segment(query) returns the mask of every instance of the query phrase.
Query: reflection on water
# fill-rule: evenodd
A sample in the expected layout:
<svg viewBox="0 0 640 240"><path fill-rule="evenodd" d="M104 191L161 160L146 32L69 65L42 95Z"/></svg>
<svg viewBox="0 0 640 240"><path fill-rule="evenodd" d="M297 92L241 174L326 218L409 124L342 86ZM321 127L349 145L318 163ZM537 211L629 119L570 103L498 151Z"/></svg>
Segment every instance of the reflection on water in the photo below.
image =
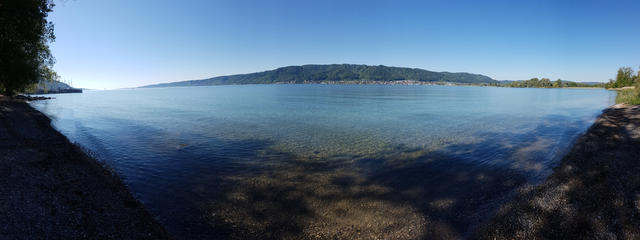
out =
<svg viewBox="0 0 640 240"><path fill-rule="evenodd" d="M612 93L603 90L511 89L466 87L270 85L266 86L234 86L103 91L61 95L54 100L34 103L35 107L54 117L54 125L72 140L91 150L115 169L149 210L178 238L289 239L314 238L373 239L454 238L466 236L472 228L492 213L518 186L542 180L567 150L574 139L589 126L597 114L612 102Z"/></svg>

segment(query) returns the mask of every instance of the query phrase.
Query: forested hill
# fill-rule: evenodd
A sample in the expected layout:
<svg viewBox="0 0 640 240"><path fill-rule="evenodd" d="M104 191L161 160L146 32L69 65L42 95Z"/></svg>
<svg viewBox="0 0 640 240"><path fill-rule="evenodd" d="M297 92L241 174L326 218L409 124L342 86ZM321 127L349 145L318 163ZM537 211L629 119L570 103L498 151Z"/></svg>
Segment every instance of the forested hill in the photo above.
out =
<svg viewBox="0 0 640 240"><path fill-rule="evenodd" d="M142 87L165 87L188 86L226 85L239 84L265 84L288 83L352 83L375 82L391 82L407 80L416 81L423 83L445 82L469 84L497 83L497 81L489 77L483 75L466 73L435 72L422 69L397 67L344 64L333 64L331 65L314 65L290 66L262 72L215 77L207 79L176 82L159 84L144 86Z"/></svg>

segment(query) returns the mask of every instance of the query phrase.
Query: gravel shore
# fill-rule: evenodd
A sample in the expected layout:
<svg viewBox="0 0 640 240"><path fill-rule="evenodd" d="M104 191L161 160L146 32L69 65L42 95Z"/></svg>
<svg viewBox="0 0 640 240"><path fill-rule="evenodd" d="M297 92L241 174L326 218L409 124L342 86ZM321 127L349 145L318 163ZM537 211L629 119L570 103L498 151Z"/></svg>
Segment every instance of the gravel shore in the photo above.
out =
<svg viewBox="0 0 640 240"><path fill-rule="evenodd" d="M0 217L0 239L169 239L168 234L130 193L118 177L69 141L68 139L51 127L49 118L34 109L22 100L10 99L0 96Z"/></svg>
<svg viewBox="0 0 640 240"><path fill-rule="evenodd" d="M632 106L619 104L606 109L593 125L578 141L549 178L541 185L522 188L512 202L503 206L494 219L476 231L475 238L482 239L640 239L640 106Z"/></svg>

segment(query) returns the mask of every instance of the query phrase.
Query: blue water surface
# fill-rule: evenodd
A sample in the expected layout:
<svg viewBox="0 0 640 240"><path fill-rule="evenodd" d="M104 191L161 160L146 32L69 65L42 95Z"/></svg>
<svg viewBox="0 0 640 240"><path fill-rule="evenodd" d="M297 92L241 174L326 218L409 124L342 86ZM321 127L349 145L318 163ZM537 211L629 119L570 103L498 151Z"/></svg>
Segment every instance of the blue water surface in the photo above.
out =
<svg viewBox="0 0 640 240"><path fill-rule="evenodd" d="M421 189L419 197L408 195L402 200L411 203L411 208L432 218L440 219L462 234L469 231L470 219L485 208L492 199L503 200L503 196L522 184L538 182L546 177L579 136L591 125L604 108L614 103L615 93L601 89L527 89L484 87L351 85L238 85L228 86L131 89L52 95L55 99L33 102L33 106L51 117L55 128L116 170L135 195L168 230L179 238L229 237L228 233L217 231L221 224L215 220L216 205L224 196L254 188L241 188L250 179L262 179L277 175L278 171L304 175L315 174L330 167L327 175L345 172L360 183L381 186L401 196L409 190ZM333 183L338 194L348 191L342 186L357 181L331 175ZM291 177L268 183L287 182L294 192L305 180ZM441 203L453 203L451 213L444 214L430 208ZM309 204L310 211L330 205L329 200L306 200L307 202L328 201L324 206ZM455 203L482 196L482 203L470 200L458 207ZM397 200L381 197L377 201L393 202ZM487 176L497 180L481 184ZM241 207L229 199L231 207ZM492 184L497 186L485 189L481 187ZM268 226L261 226L263 231L270 231ZM305 222L299 225L307 226L313 223ZM495 185L511 181L509 185Z"/></svg>

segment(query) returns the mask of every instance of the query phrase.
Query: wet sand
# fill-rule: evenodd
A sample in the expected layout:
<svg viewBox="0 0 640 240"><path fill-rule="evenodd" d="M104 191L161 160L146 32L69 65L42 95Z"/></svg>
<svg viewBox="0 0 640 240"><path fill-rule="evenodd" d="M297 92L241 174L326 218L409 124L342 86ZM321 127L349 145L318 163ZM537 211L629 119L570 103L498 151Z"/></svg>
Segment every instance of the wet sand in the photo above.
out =
<svg viewBox="0 0 640 240"><path fill-rule="evenodd" d="M521 188L513 201L501 207L494 219L476 230L474 237L480 239L640 239L640 106L632 106L619 104L606 109L589 130L580 138L572 149L555 169L553 174L541 185Z"/></svg>
<svg viewBox="0 0 640 240"><path fill-rule="evenodd" d="M168 234L130 193L120 179L110 170L86 154L78 147L69 142L68 139L51 127L49 118L34 109L22 100L12 100L0 95L0 217L0 239L169 239Z"/></svg>

